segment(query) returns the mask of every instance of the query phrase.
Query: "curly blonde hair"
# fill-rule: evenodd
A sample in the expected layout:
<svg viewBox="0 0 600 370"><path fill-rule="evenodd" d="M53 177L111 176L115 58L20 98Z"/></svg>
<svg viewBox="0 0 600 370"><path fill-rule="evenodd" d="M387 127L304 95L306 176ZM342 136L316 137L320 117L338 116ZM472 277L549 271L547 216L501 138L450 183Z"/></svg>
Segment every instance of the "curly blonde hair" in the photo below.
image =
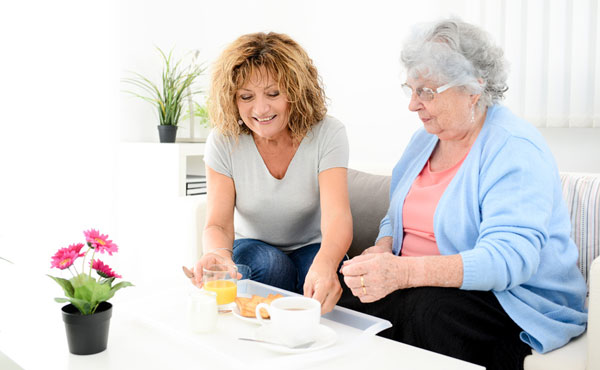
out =
<svg viewBox="0 0 600 370"><path fill-rule="evenodd" d="M236 101L238 89L242 87L255 72L259 73L263 70L277 82L280 89L287 94L289 105L289 119L288 126L294 140L299 141L307 134L311 127L323 119L326 113L325 96L321 80L313 63L301 46L285 34L272 33L254 33L241 36L226 48L213 66L208 103L210 122L224 135L237 137L242 134L251 134L250 129L245 125L237 124L240 117Z"/></svg>

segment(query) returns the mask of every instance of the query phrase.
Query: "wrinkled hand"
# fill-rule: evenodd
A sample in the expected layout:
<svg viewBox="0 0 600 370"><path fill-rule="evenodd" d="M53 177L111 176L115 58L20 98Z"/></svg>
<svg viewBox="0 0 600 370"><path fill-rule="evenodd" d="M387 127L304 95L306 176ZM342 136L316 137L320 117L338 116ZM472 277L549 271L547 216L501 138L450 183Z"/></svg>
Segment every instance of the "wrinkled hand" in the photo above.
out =
<svg viewBox="0 0 600 370"><path fill-rule="evenodd" d="M379 245L375 245L365 249L361 254L362 255L380 253L392 253L392 251L391 247Z"/></svg>
<svg viewBox="0 0 600 370"><path fill-rule="evenodd" d="M409 272L408 267L403 259L390 253L369 253L355 257L349 261L344 262L341 272L344 276L344 280L346 284L351 290L354 295L359 298L361 302L366 303L376 301L399 289L403 289L409 287Z"/></svg>
<svg viewBox="0 0 600 370"><path fill-rule="evenodd" d="M193 276L191 277L188 275L192 284L201 289L203 285L203 268L204 268L210 265L219 264L235 264L231 258L226 258L217 254L213 253L205 253L202 257L198 262L196 262L195 266L192 270Z"/></svg>
<svg viewBox="0 0 600 370"><path fill-rule="evenodd" d="M324 314L332 311L342 294L342 289L336 271L338 266L334 265L333 267L323 263L319 263L315 261L311 266L306 276L304 286L304 296L313 298L321 302L321 313Z"/></svg>

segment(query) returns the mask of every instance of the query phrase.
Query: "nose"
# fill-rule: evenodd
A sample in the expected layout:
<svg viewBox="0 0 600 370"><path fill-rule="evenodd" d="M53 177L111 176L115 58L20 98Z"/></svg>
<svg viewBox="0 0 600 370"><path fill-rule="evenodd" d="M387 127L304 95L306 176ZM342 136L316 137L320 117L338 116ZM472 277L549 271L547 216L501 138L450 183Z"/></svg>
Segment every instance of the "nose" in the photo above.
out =
<svg viewBox="0 0 600 370"><path fill-rule="evenodd" d="M268 99L264 96L263 95L259 95L255 100L255 104L253 109L255 114L259 116L263 115L269 112L270 108L270 103Z"/></svg>
<svg viewBox="0 0 600 370"><path fill-rule="evenodd" d="M415 92L413 90L408 107L409 110L413 112L420 110L422 107L422 103Z"/></svg>

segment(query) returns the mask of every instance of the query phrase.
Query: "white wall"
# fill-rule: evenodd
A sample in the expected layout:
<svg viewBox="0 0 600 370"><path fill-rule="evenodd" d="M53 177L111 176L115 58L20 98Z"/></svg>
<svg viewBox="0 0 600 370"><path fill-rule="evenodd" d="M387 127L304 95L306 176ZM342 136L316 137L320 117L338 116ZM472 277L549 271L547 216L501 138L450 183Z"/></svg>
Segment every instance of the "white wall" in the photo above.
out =
<svg viewBox="0 0 600 370"><path fill-rule="evenodd" d="M158 78L162 64L153 46L181 53L200 48L203 59L209 64L225 46L241 34L258 31L286 32L304 46L318 67L330 99L329 112L346 123L351 146L351 166L359 168L372 168L375 162L380 172L388 172L401 154L410 136L420 125L415 115L407 111L407 101L398 89L402 79L398 58L402 42L411 24L453 14L472 21L477 19L470 6L471 0L433 0L427 1L261 0L253 1L133 0L88 2L72 0L25 0L4 5L0 15L0 31L3 36L1 121L3 130L0 137L0 254L45 273L49 264L49 256L58 248L80 240L83 228L96 227L109 234L114 230L115 208L114 202L116 147L119 141L157 141L156 118L149 105L119 91L125 88L119 81L129 69ZM600 172L600 130L558 130L543 129L562 170Z"/></svg>
<svg viewBox="0 0 600 370"><path fill-rule="evenodd" d="M49 272L50 256L59 248L84 241L82 230L96 227L110 235L113 228L114 176L115 148L118 138L116 110L118 83L113 32L115 28L110 7L101 2L59 1L25 1L3 3L0 13L0 32L2 39L0 105L1 109L0 160L0 255L35 273L44 274ZM4 267L0 260L0 270Z"/></svg>
<svg viewBox="0 0 600 370"><path fill-rule="evenodd" d="M402 42L412 24L422 21L432 21L444 16L455 15L477 23L479 18L478 7L470 0L389 1L383 0L361 1L328 0L289 1L273 0L247 1L196 1L174 0L167 8L162 1L130 1L119 2L119 64L123 70L133 70L158 75L161 66L154 45L168 50L174 47L180 54L193 49L200 49L202 57L209 65L227 44L243 33L262 31L273 31L287 33L302 45L313 59L323 79L330 102L329 113L346 123L351 147L351 166L388 172L401 154L411 135L421 125L416 116L407 110L407 102L399 88L402 78L399 57ZM555 154L565 158L557 158L562 170L600 171L600 164L595 160L600 152L595 144L600 137L599 130L588 130L583 142L577 141L583 137L573 131L563 130L558 136L546 133ZM155 141L157 137L153 112L148 104L130 97L121 96L121 137L125 140ZM509 89L508 100L512 97Z"/></svg>
<svg viewBox="0 0 600 370"><path fill-rule="evenodd" d="M398 88L401 82L399 55L402 38L413 22L437 18L448 13L448 9L462 7L462 1L397 2L385 1L268 1L213 1L196 2L177 0L165 9L161 1L122 1L120 12L120 64L124 70L131 69L157 75L160 71L160 61L153 47L158 46L167 50L174 47L181 54L192 49L200 49L204 60L210 65L226 45L242 34L260 31L273 31L287 33L301 44L313 59L322 77L330 101L329 112L347 125L351 149L351 161L354 166L360 166L364 163L378 162L385 172L391 168L401 153L411 134L420 124L406 109L407 102ZM126 96L121 99L122 117L121 132L123 140L157 140L152 108L146 103ZM169 25L155 27L166 19L174 19Z"/></svg>

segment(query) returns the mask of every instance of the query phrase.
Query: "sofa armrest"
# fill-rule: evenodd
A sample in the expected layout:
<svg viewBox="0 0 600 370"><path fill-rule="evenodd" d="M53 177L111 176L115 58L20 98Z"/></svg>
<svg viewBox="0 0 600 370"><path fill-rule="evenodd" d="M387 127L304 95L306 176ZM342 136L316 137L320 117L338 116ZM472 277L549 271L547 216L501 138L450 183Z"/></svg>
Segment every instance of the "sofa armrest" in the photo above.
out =
<svg viewBox="0 0 600 370"><path fill-rule="evenodd" d="M598 257L592 263L589 276L589 289L588 312L588 321L587 332L588 338L587 347L587 370L600 370L600 295L600 257Z"/></svg>

